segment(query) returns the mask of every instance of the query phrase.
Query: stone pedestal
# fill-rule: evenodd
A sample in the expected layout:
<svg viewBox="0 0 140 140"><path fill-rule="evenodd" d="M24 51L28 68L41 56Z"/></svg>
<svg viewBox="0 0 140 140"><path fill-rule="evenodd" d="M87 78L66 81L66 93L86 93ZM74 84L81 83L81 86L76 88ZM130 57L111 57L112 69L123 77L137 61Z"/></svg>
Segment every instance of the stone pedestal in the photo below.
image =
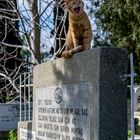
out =
<svg viewBox="0 0 140 140"><path fill-rule="evenodd" d="M54 140L52 139L61 140L127 140L127 103L126 86L121 80L121 76L126 75L127 67L127 52L125 49L111 48L99 48L75 54L71 59L59 59L36 66L34 70L34 107L33 124L33 128L35 131L36 140Z"/></svg>
<svg viewBox="0 0 140 140"><path fill-rule="evenodd" d="M32 122L28 121L21 121L23 122L19 122L18 125L18 140L35 140L35 131L33 131L32 126Z"/></svg>

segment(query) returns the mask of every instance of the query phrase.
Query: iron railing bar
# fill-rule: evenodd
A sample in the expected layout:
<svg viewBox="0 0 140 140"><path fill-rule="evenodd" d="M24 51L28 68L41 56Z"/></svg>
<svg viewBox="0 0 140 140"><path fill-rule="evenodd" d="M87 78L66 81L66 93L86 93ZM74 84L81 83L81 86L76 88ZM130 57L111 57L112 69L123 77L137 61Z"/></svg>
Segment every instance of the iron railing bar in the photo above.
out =
<svg viewBox="0 0 140 140"><path fill-rule="evenodd" d="M134 79L135 75L134 70L133 54L131 52L130 56L130 60L131 74L131 88L130 86L131 94L131 126L132 136L132 140L134 140L135 129L134 128Z"/></svg>
<svg viewBox="0 0 140 140"><path fill-rule="evenodd" d="M19 88L20 88L20 121L22 121L22 96L21 91L22 93L21 89L21 85ZM21 83L21 79L22 81L21 77L22 78L20 74L20 85Z"/></svg>
<svg viewBox="0 0 140 140"><path fill-rule="evenodd" d="M30 77L31 79L30 74L29 72L28 85L29 85L28 88L28 118L30 122Z"/></svg>
<svg viewBox="0 0 140 140"><path fill-rule="evenodd" d="M26 73L24 73L24 121L26 121L26 85L25 87L26 83Z"/></svg>

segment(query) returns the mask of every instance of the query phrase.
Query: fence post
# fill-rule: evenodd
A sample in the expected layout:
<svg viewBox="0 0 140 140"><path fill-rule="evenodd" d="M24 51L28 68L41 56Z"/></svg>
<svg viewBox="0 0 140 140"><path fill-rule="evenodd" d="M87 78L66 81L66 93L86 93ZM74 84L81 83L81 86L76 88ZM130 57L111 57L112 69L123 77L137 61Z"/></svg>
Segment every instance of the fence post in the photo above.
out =
<svg viewBox="0 0 140 140"><path fill-rule="evenodd" d="M132 136L132 140L134 140L135 129L134 126L134 75L135 77L134 68L133 56L132 52L130 55L130 59L131 71L131 87L130 85L131 91L131 124Z"/></svg>
<svg viewBox="0 0 140 140"><path fill-rule="evenodd" d="M31 74L29 72L28 77L28 119L30 122L30 82L31 78L30 80L31 76L30 78Z"/></svg>
<svg viewBox="0 0 140 140"><path fill-rule="evenodd" d="M24 73L24 121L26 121L26 73Z"/></svg>
<svg viewBox="0 0 140 140"><path fill-rule="evenodd" d="M22 76L21 74L20 77L20 121L22 121L22 101L21 88Z"/></svg>

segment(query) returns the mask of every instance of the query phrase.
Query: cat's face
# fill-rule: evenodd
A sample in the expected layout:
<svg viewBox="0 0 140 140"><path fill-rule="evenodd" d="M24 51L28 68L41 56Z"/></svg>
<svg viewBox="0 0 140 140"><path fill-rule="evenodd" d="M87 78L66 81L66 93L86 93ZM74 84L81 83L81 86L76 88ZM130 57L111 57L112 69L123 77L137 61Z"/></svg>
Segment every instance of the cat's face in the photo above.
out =
<svg viewBox="0 0 140 140"><path fill-rule="evenodd" d="M73 14L78 16L79 15L80 15L83 10L84 4L82 0L65 0L66 6L69 12Z"/></svg>

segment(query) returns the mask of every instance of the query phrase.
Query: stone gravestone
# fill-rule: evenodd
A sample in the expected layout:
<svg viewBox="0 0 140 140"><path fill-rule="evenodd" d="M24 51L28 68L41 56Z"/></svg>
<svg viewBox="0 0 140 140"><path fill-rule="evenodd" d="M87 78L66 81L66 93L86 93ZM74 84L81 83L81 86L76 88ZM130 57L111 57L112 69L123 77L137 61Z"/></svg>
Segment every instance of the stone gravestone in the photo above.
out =
<svg viewBox="0 0 140 140"><path fill-rule="evenodd" d="M17 102L13 101L9 101L11 102L5 103L0 104L0 133L2 132L6 132L11 130L11 129L15 130L13 129L17 129L17 127L20 117L20 104L17 100ZM26 110L27 108L26 114L26 118L27 118L29 113L28 110L28 104L26 104ZM24 110L21 111L22 117L23 118L25 114L23 113L25 113ZM30 106L30 111L31 109L30 115L32 115L32 103ZM24 105L23 103L21 108L25 109L24 108ZM18 99L17 97L16 99Z"/></svg>
<svg viewBox="0 0 140 140"><path fill-rule="evenodd" d="M22 121L18 123L18 140L35 140L35 131L33 131L32 126L32 122L30 121Z"/></svg>
<svg viewBox="0 0 140 140"><path fill-rule="evenodd" d="M10 131L12 129L16 129L17 127L17 126L19 119L19 104L17 103L13 103L9 104L0 104L0 133L6 131Z"/></svg>
<svg viewBox="0 0 140 140"><path fill-rule="evenodd" d="M135 111L140 111L140 86L136 85L138 86L134 86L134 92L135 90L134 99L134 103Z"/></svg>
<svg viewBox="0 0 140 140"><path fill-rule="evenodd" d="M22 140L35 140L35 132L33 131L21 128L20 129L20 135L21 133L20 138Z"/></svg>
<svg viewBox="0 0 140 140"><path fill-rule="evenodd" d="M37 129L35 129L37 133L37 138L41 139L41 138L45 139L44 136L47 139L57 139L70 140L72 136L74 140L76 140L80 138L84 138L85 140L89 139L90 133L90 107L89 94L90 84L85 82L82 83L74 84L67 84L56 86L51 86L42 88L38 88L36 91L36 100L39 102L36 102L36 121L34 122L37 122L35 128Z"/></svg>
<svg viewBox="0 0 140 140"><path fill-rule="evenodd" d="M35 130L35 134L36 140L127 140L127 101L126 86L121 78L126 73L127 69L127 52L125 49L111 48L99 48L75 54L71 59L59 59L36 66L34 70L34 102L33 129Z"/></svg>

